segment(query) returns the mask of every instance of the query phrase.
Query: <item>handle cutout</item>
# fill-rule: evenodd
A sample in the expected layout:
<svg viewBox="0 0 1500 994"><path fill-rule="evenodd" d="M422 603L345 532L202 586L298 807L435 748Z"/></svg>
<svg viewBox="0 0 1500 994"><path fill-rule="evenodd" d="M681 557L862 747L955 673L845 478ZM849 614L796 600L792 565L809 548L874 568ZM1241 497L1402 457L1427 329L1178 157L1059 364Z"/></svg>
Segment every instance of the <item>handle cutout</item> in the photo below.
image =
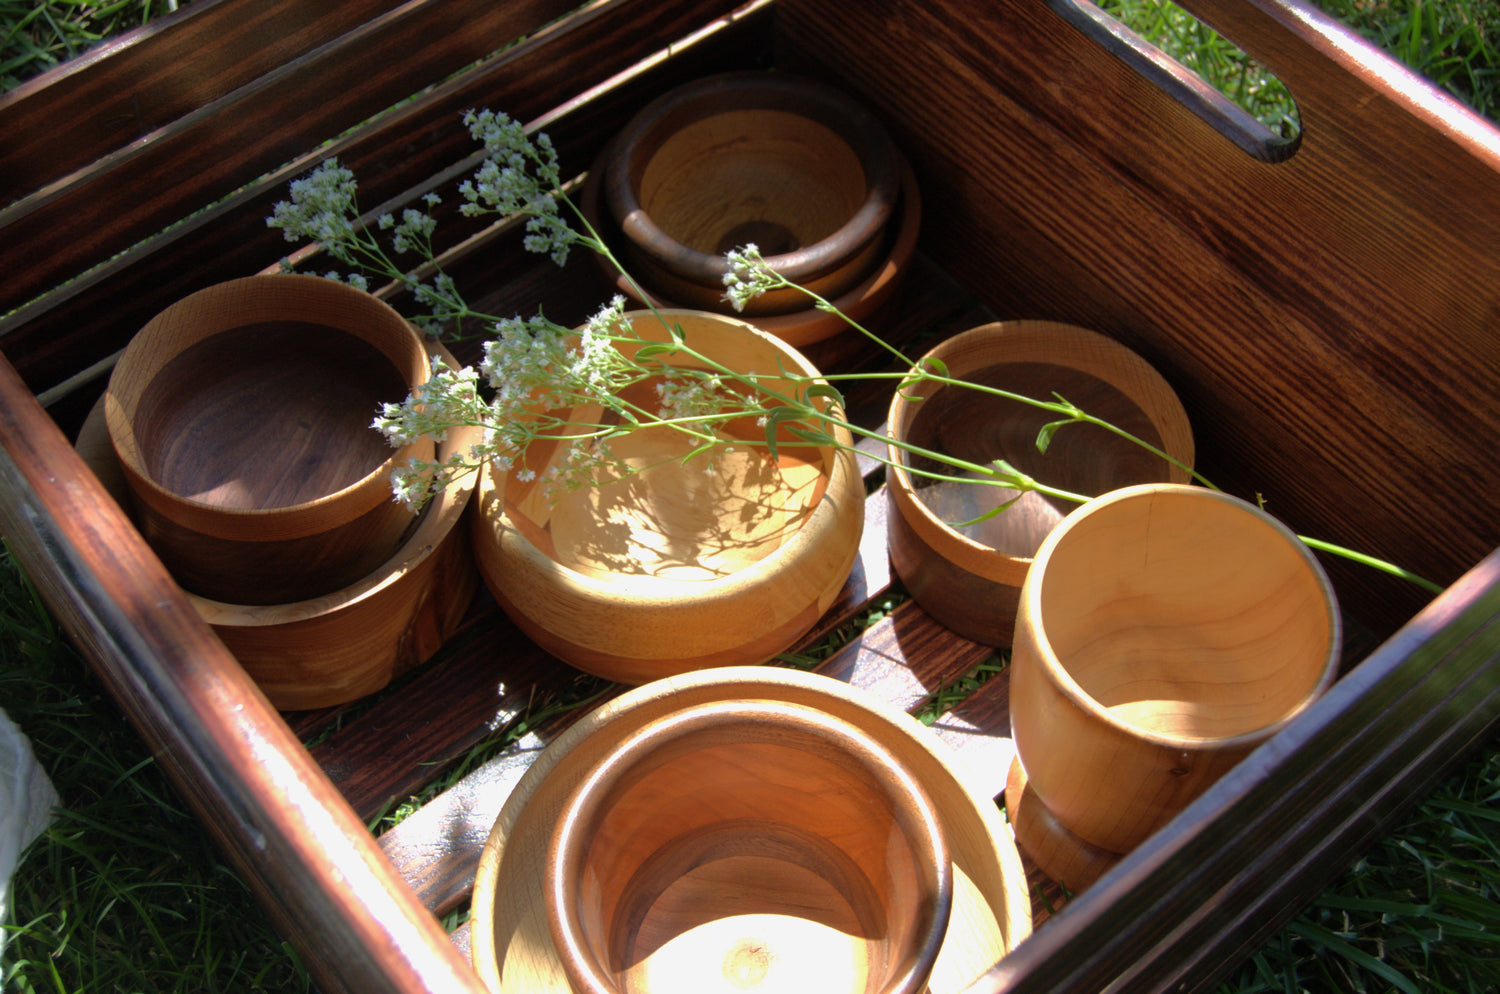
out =
<svg viewBox="0 0 1500 994"><path fill-rule="evenodd" d="M1103 0L1099 5L1087 0L1049 0L1049 4L1066 20L1163 89L1252 156L1269 163L1285 161L1295 153L1301 137L1300 114L1287 86L1239 47L1171 0Z"/></svg>

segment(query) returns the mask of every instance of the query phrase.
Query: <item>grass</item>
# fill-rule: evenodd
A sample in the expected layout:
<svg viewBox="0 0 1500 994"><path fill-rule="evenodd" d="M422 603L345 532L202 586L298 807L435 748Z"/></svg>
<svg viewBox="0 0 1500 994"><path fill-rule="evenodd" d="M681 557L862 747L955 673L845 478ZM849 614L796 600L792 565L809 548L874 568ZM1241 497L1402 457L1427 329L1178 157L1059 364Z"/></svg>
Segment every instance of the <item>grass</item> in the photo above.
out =
<svg viewBox="0 0 1500 994"><path fill-rule="evenodd" d="M55 822L28 854L15 878L14 916L0 972L0 989L21 993L299 991L312 989L307 974L175 796L161 771L90 672L63 640L9 557L0 549L0 704L30 735L63 800ZM1220 994L1286 994L1332 992L1482 992L1500 989L1500 754L1492 744L1446 779L1427 801L1227 980ZM1325 9L1492 120L1500 119L1500 0L1319 0ZM83 51L88 45L176 7L172 0L123 0L113 3L0 0L0 89L6 89ZM1152 0L1106 0L1104 7L1203 75L1282 135L1295 124L1293 99L1242 53L1174 6ZM447 771L440 784L451 781L557 710L586 702L599 688L580 684L561 700L538 703ZM936 716L1001 669L993 658L925 702L924 715ZM422 802L415 798L371 823L379 831ZM813 666L825 647L787 663ZM869 621L893 608L880 604Z"/></svg>

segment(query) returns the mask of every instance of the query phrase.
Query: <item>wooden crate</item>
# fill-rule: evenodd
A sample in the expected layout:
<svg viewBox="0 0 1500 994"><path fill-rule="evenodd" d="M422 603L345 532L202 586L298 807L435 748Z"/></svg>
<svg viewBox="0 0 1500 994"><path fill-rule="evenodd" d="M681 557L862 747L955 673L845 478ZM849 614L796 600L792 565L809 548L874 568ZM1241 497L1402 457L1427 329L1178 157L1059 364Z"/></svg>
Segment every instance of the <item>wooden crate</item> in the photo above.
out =
<svg viewBox="0 0 1500 994"><path fill-rule="evenodd" d="M601 0L576 10L573 1L200 0L188 8L0 98L0 313L0 530L198 815L329 991L466 991L481 985L432 914L463 905L493 813L534 753L535 740L494 759L377 841L362 819L415 790L486 735L492 720L573 679L478 596L459 635L395 697L363 709L280 715L265 703L70 447L69 436L100 392L113 356L150 316L198 287L272 267L288 248L263 222L290 180L335 153L360 176L366 207L450 186L473 151L458 116L467 107L502 109L553 135L565 163L581 171L636 107L678 82L724 68L776 65L826 77L863 97L888 123L917 170L926 206L920 258L903 293L875 323L905 343L1001 317L1056 318L1099 329L1143 353L1180 392L1194 425L1205 473L1243 496L1260 492L1297 531L1365 549L1448 585L1431 604L1413 586L1358 568L1329 564L1355 639L1348 669L1331 693L980 979L976 991L1202 989L1257 946L1496 723L1500 685L1500 458L1500 134L1297 0L1194 0L1189 7L1263 61L1297 97L1305 132L1295 150L1275 146L1170 64L1098 24L1079 0L765 0ZM522 253L512 231L476 232L451 217L454 275L489 310L581 319L602 297L585 264L559 271ZM910 706L987 655L904 604L822 669ZM941 732L997 789L1009 751L1005 681L999 678L938 722ZM877 489L859 563L840 601L810 639L839 625L890 587ZM878 357L839 339L808 351L827 371L864 368ZM878 425L884 397L851 396L852 414Z"/></svg>

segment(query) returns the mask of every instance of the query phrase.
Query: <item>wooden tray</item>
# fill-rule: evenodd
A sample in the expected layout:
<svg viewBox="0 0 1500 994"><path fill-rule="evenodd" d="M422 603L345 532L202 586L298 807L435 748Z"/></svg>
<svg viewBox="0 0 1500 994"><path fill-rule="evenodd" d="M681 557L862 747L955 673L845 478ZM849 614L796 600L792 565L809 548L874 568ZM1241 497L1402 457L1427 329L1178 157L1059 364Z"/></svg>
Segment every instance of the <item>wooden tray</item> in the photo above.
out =
<svg viewBox="0 0 1500 994"><path fill-rule="evenodd" d="M571 675L517 634L482 594L442 653L391 697L345 712L277 714L244 676L69 446L117 351L150 316L198 287L272 267L292 248L263 223L288 181L334 153L361 177L361 202L373 211L436 187L447 194L473 149L458 114L485 105L546 128L569 167L582 170L637 107L679 82L717 70L775 65L827 78L862 97L887 123L914 167L923 195L923 239L902 290L873 320L916 353L932 338L1003 317L1068 321L1116 337L1161 370L1188 408L1206 474L1245 497L1260 491L1295 529L1395 560L1448 586L1435 601L1399 581L1333 563L1333 578L1357 639L1335 690L986 973L978 991L1205 989L1264 940L1496 724L1500 690L1500 460L1500 351L1500 135L1297 0L1194 0L1193 9L1270 66L1297 96L1305 133L1296 149L1276 148L1158 58L1099 28L1080 0L837 4L826 0L602 0L578 10L573 0L352 0L328 7L285 0L206 0L0 98L0 255L7 277L0 290L0 530L59 618L327 991L482 991L481 982L432 914L463 906L489 825L537 748L566 722L545 726L376 841L360 819L417 789L530 699L570 683ZM580 319L604 296L586 259L559 270L522 252L514 229L483 230L454 214L441 224L453 276L491 311ZM821 668L909 708L989 655L903 605ZM1003 677L937 722L996 795L1011 758ZM865 549L844 594L810 638L834 629L889 590L879 473L872 472ZM844 372L882 361L860 341L839 335L808 350L822 369ZM854 417L878 426L888 397L877 391L849 397Z"/></svg>

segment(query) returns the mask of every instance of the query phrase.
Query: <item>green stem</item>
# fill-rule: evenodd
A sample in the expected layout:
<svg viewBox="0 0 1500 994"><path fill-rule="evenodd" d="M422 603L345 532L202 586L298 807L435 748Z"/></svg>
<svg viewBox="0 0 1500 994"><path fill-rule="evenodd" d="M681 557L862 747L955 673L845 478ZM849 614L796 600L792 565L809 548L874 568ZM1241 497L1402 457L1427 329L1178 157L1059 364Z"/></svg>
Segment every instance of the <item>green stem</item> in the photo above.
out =
<svg viewBox="0 0 1500 994"><path fill-rule="evenodd" d="M1443 593L1443 588L1436 583L1389 562L1326 541L1299 535L1296 537L1312 549L1338 556L1408 581L1433 594Z"/></svg>

